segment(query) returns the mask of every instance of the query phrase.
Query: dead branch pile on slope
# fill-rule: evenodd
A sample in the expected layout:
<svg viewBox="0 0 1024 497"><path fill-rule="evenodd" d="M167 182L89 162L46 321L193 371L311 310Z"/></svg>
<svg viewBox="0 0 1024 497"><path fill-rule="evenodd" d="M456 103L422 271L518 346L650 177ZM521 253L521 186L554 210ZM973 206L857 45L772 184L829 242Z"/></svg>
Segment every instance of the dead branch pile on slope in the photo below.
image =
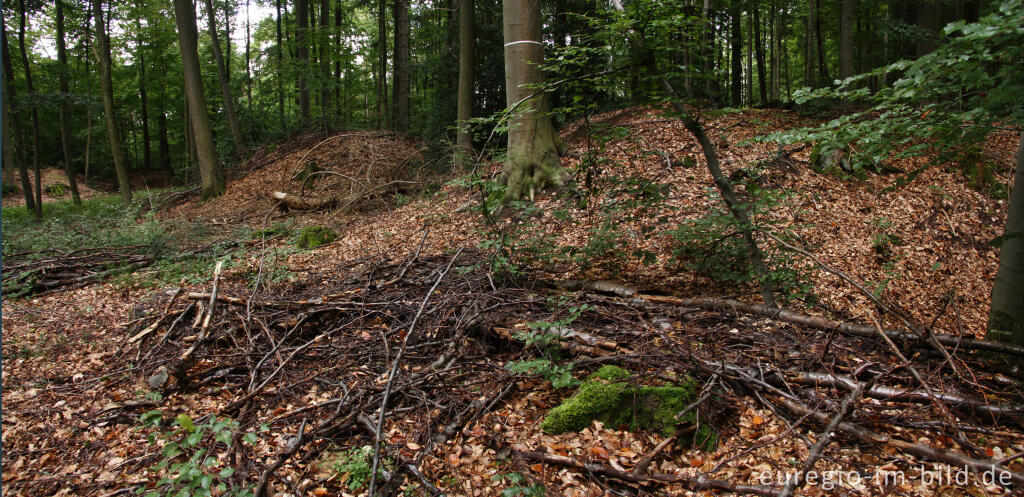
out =
<svg viewBox="0 0 1024 497"><path fill-rule="evenodd" d="M950 346L951 362L934 353L927 342L904 340L899 345L881 338L844 334L839 327L810 328L690 302L625 292L628 297L500 285L486 271L488 254L456 253L380 265L367 260L311 275L288 294L264 291L254 295L236 283L214 281L210 292L177 291L153 303L154 317L125 329L122 348L107 367L112 371L131 370L130 376L104 375L102 389L138 380L164 392L165 406L194 415L231 416L249 430L266 423L275 437L253 446L233 442L235 483L303 495L318 489L342 492L335 475L321 471L324 456L352 447L381 443L381 457L390 460L377 487L390 496L411 485L453 494L476 493L462 483L500 469L481 462L512 458L513 466L565 494L630 487L678 493L705 488L778 496L783 489L760 484L755 469L788 472L787 460L804 461L813 438L835 437L857 448L856 454L825 448L818 469L865 467L868 473L898 468L912 472L920 460L1005 473L1013 486L1022 482L1020 461L993 456L991 447L1019 446L1024 404L1020 380L969 349ZM564 295L589 309L559 333L566 358L581 372L609 362L638 373L631 381L656 385L685 374L709 387L696 408L700 420L721 432L719 449L692 465L695 450L652 436L617 456L573 442L581 434L546 436L536 428L547 409L562 393L547 391L548 401L526 401L525 392L546 390L535 380L509 374L504 363L534 353L516 344L536 331L526 323L560 319L565 310L552 308L547 293ZM161 475L144 471L162 458L159 448L133 447L116 470L137 485L152 485ZM109 404L100 411L82 414L92 427L130 423L157 403L146 401ZM86 494L100 484L70 476L64 479L5 481L5 488L20 494L45 493L62 484ZM755 437L739 406L758 405L777 427L774 435ZM618 427L595 427L598 439L616 436ZM835 412L852 391L858 392L841 419ZM578 482L564 471L594 474L588 482ZM27 441L12 432L11 445L19 448ZM537 462L565 468L548 474ZM834 433L815 435L835 419Z"/></svg>
<svg viewBox="0 0 1024 497"><path fill-rule="evenodd" d="M407 135L385 131L347 131L325 137L315 134L303 135L279 144L268 146L239 167L245 173L237 178L229 179L225 195L210 202L184 204L171 209L165 216L199 218L233 223L260 218L275 205L306 210L312 209L365 210L392 204L396 194L417 190L437 175L440 166L425 159L423 142Z"/></svg>

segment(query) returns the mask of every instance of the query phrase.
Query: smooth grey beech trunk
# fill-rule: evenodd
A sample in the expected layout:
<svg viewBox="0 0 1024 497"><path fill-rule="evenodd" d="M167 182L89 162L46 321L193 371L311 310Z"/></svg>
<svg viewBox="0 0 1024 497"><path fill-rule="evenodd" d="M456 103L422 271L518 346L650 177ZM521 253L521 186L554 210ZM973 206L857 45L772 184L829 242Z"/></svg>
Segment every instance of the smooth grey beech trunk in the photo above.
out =
<svg viewBox="0 0 1024 497"><path fill-rule="evenodd" d="M1005 238L1001 248L999 268L993 286L988 327L987 338L1024 346L1024 134L1022 134L1016 157L1016 169L1012 195L1010 201L1005 229Z"/></svg>
<svg viewBox="0 0 1024 497"><path fill-rule="evenodd" d="M123 203L127 206L131 204L132 196L127 167L125 162L122 142L114 104L113 90L111 74L111 59L109 41L103 16L102 0L92 0L93 15L95 23L96 41L94 46L95 54L100 70L101 89L107 132L121 196Z"/></svg>
<svg viewBox="0 0 1024 497"><path fill-rule="evenodd" d="M561 186L564 181L559 159L562 145L554 129L548 110L546 93L535 88L544 82L544 75L540 68L544 60L542 41L540 3L536 0L502 0L506 91L506 106L513 114L509 123L507 157L502 177L506 187L504 200L515 200L547 185Z"/></svg>

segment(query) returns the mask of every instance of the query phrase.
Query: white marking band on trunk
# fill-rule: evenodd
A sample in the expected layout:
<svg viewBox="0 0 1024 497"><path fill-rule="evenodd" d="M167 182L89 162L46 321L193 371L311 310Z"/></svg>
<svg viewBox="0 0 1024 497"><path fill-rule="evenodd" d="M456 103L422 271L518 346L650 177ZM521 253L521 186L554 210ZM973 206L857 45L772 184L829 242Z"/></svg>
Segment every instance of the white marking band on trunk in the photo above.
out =
<svg viewBox="0 0 1024 497"><path fill-rule="evenodd" d="M521 41L510 42L505 44L504 43L504 47L508 47L512 45L527 43L540 45L544 44L538 41L528 40L523 40Z"/></svg>

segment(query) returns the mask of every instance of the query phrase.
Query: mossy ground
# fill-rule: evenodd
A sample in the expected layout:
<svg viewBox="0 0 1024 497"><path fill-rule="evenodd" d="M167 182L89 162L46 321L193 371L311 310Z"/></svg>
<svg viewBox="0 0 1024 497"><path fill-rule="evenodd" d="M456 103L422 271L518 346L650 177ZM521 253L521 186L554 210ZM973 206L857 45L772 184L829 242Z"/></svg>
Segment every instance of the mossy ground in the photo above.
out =
<svg viewBox="0 0 1024 497"><path fill-rule="evenodd" d="M297 246L301 248L307 248L312 249L333 241L336 239L336 234L332 229L321 226L308 226L303 228L297 241Z"/></svg>
<svg viewBox="0 0 1024 497"><path fill-rule="evenodd" d="M604 366L587 378L574 395L550 411L540 426L546 432L553 434L582 430L596 420L602 421L607 427L632 431L657 430L668 436L673 433L677 424L685 423L696 424L697 420L694 412L687 413L680 421L674 417L695 399L696 390L692 380L685 378L681 385L655 386L634 386L625 382L631 375L627 370L614 366ZM688 439L707 450L713 449L717 442L717 434L703 423Z"/></svg>

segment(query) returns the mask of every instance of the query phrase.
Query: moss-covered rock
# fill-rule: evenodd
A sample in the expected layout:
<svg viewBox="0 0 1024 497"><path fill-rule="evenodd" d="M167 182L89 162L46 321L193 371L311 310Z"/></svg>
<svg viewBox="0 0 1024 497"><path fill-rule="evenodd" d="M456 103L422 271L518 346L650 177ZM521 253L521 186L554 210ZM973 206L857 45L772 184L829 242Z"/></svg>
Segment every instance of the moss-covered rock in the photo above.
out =
<svg viewBox="0 0 1024 497"><path fill-rule="evenodd" d="M301 248L316 248L327 243L334 241L336 238L336 234L332 229L321 226L307 226L302 229L296 245Z"/></svg>
<svg viewBox="0 0 1024 497"><path fill-rule="evenodd" d="M693 401L697 392L693 380L686 378L678 385L654 386L634 386L625 382L631 375L627 370L614 366L605 366L589 376L573 396L551 410L541 424L541 428L548 433L554 434L581 430L597 420L614 429L627 429L631 431L654 430L670 435L679 424L697 424L695 412L689 412L679 421L674 417ZM703 424L687 439L708 450L712 450L717 442L717 434L709 427Z"/></svg>

